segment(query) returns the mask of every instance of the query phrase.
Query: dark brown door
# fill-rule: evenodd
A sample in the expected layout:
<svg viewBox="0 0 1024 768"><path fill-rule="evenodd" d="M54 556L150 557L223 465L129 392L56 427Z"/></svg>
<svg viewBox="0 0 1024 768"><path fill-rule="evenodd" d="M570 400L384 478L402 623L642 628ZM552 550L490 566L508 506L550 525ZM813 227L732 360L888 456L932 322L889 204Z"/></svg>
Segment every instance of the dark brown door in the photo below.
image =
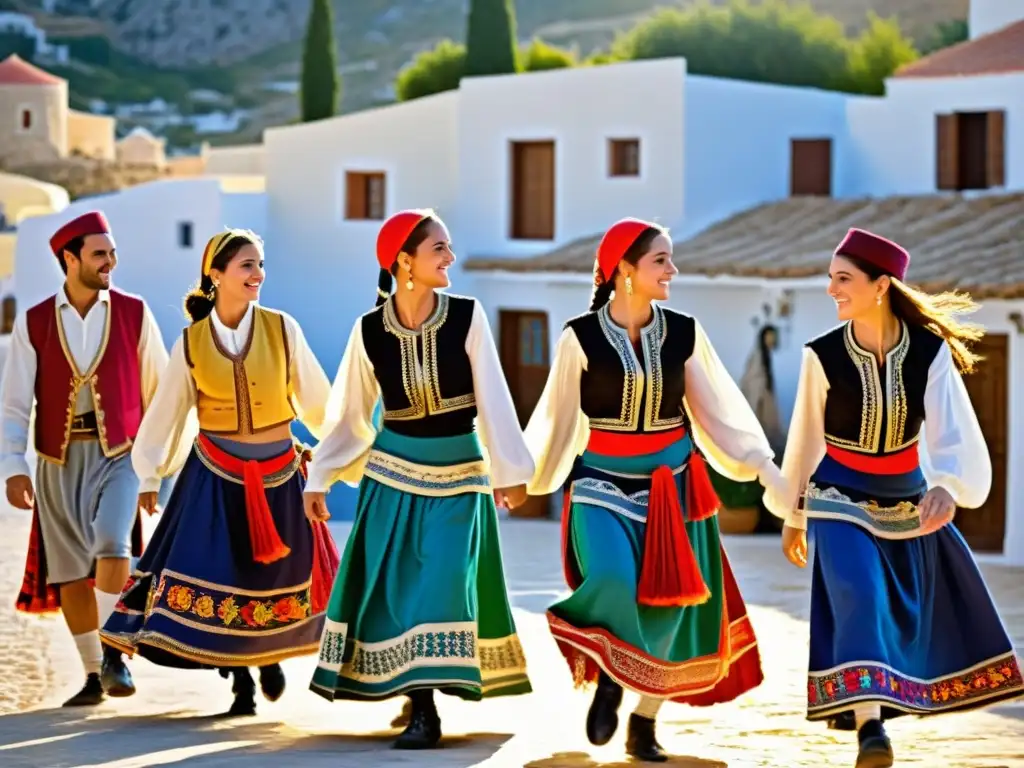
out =
<svg viewBox="0 0 1024 768"><path fill-rule="evenodd" d="M553 240L555 233L555 196L556 190L555 167L555 143L551 141L513 142L511 146L511 212L511 238L526 240Z"/></svg>
<svg viewBox="0 0 1024 768"><path fill-rule="evenodd" d="M1008 370L1009 366L1008 339L1005 334L989 334L975 348L984 358L975 372L964 377L964 381L975 410L990 453L993 475L991 491L985 504L979 509L959 509L955 521L957 526L973 549L980 551L1002 552L1004 542L1007 494Z"/></svg>
<svg viewBox="0 0 1024 768"><path fill-rule="evenodd" d="M791 139L791 196L821 196L830 197L832 193L832 139Z"/></svg>
<svg viewBox="0 0 1024 768"><path fill-rule="evenodd" d="M542 312L501 311L499 317L499 342L501 362L521 426L525 427L544 389L550 367L547 314ZM549 515L550 496L531 496L524 505L512 511L510 515L518 517L545 517Z"/></svg>

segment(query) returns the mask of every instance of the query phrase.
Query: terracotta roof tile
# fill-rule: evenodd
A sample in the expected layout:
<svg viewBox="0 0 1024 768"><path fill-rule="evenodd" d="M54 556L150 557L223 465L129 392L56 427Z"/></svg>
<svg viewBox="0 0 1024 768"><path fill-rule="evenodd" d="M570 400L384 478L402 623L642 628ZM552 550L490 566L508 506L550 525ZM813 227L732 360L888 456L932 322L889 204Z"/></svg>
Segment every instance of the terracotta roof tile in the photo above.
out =
<svg viewBox="0 0 1024 768"><path fill-rule="evenodd" d="M20 58L17 54L12 54L0 63L0 85L54 85L64 83L63 79L49 73Z"/></svg>
<svg viewBox="0 0 1024 768"><path fill-rule="evenodd" d="M675 245L673 260L682 273L777 278L799 278L825 274L830 255L850 226L865 228L899 242L913 253L908 282L928 290L961 289L980 297L1024 298L1024 192L1010 195L962 196L910 196L870 199L795 198L756 207L717 224L692 239ZM489 270L590 273L600 235L592 235L542 255L523 259L468 259L464 268L475 271Z"/></svg>
<svg viewBox="0 0 1024 768"><path fill-rule="evenodd" d="M997 74L1024 71L1024 19L989 34L940 50L930 55L904 66L895 73L894 78L946 77Z"/></svg>

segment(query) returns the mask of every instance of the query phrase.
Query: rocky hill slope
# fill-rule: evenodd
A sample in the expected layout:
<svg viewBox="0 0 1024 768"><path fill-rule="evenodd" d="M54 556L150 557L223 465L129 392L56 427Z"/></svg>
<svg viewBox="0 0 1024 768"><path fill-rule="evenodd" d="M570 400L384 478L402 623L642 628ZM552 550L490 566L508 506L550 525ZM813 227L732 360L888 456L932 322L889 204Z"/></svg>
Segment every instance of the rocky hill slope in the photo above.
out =
<svg viewBox="0 0 1024 768"><path fill-rule="evenodd" d="M301 50L310 0L0 0L0 5L33 12L39 22L54 38L103 37L117 55L155 69L219 71L230 79L233 96L259 108L243 141L257 138L263 126L288 121L296 115L296 95ZM462 40L469 0L334 0L338 46L343 76L342 111L349 112L390 101L395 74L418 52L446 37ZM685 6L696 0L515 0L519 35L524 40L537 36L557 45L578 48L583 55L607 47L616 35L658 6ZM834 15L853 32L864 24L868 11L898 18L904 31L920 41L926 40L939 23L966 18L968 0L808 0L817 11ZM146 78L136 70L130 76L137 82ZM111 61L109 69L117 75L117 62Z"/></svg>

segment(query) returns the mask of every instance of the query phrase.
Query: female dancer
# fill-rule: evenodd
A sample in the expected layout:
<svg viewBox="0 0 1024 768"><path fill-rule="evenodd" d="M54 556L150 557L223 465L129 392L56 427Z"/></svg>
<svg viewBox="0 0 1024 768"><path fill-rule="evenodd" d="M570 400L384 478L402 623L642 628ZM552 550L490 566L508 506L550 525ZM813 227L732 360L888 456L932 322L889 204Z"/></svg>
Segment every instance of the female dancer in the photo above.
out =
<svg viewBox="0 0 1024 768"><path fill-rule="evenodd" d="M328 518L323 494L335 481L360 482L357 512L332 595L311 690L328 699L379 700L406 693L412 701L409 723L394 745L400 749L434 748L442 735L433 695L434 689L469 700L531 691L506 592L494 501L513 508L526 499L525 483L534 472L482 307L475 300L438 292L450 284L447 271L455 259L445 225L429 209L398 212L384 223L376 243L380 271L377 307L359 319L352 330L334 387L332 403L341 401L341 419L319 446L310 466L305 511L312 521ZM382 429L375 428L374 410L379 398L383 400ZM390 296L392 276L401 287Z"/></svg>
<svg viewBox="0 0 1024 768"><path fill-rule="evenodd" d="M789 481L786 495L768 489L764 500L771 511L786 519L782 549L793 563L804 568L807 560L807 517L815 549L812 578L808 720L831 719L833 727L858 730L858 768L891 767L894 755L881 721L904 714L928 715L977 707L1024 694L1019 662L966 542L951 523L957 505L973 509L984 503L991 486L989 453L959 372L970 372L979 359L967 346L982 336L982 328L958 322L954 315L977 309L968 296L956 294L929 295L904 285L910 254L896 244L865 231L852 229L836 250L831 263L829 292L844 324L809 342L804 350L801 376L782 471Z"/></svg>
<svg viewBox="0 0 1024 768"><path fill-rule="evenodd" d="M186 298L185 309L192 321L173 348L169 364L141 426L132 453L133 466L143 482L139 505L153 511L160 481L185 464L161 520L101 637L105 642L131 654L136 652L159 665L183 668L220 668L223 676L233 671L235 700L228 714L255 715L255 685L248 666L259 666L261 691L272 702L281 696L286 682L278 661L315 652L323 623L323 612L337 565L337 552L324 525L309 525L302 512L304 451L297 450L289 427L297 417L316 435L323 425L331 385L293 318L256 303L265 277L262 240L248 230L229 230L212 237L203 254L201 285Z"/></svg>
<svg viewBox="0 0 1024 768"><path fill-rule="evenodd" d="M717 501L698 447L729 478L773 484L780 479L769 444L749 406L713 350L700 324L692 317L651 303L668 297L670 279L678 272L671 260L672 243L665 229L647 221L624 219L608 229L598 248L591 311L568 322L558 343L548 383L525 433L538 467L528 491L532 494L552 493L568 479L562 525L564 568L573 595L549 608L549 625L579 684L598 683L587 721L588 739L600 746L616 732L623 687L641 694L641 704L629 720L627 751L634 757L657 763L669 759L655 738L655 716L664 699L704 706L730 700L759 685L763 678L755 636L719 537Z"/></svg>

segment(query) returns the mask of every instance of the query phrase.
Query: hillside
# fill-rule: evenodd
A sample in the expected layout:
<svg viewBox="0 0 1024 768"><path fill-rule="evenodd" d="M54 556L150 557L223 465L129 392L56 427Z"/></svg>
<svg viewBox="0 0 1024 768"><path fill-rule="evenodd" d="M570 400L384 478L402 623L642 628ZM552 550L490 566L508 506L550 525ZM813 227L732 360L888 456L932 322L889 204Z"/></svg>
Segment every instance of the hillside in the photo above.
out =
<svg viewBox="0 0 1024 768"><path fill-rule="evenodd" d="M42 0L4 0L4 4L37 11L36 20L56 38L87 37L95 47L100 29L114 52L105 68L115 77L127 65L136 86L147 84L147 71L161 77L156 68L176 70L192 86L228 90L231 97L257 109L250 127L230 139L256 139L264 126L289 121L297 113L295 92L309 0L99 0L56 0L62 16L41 15ZM444 38L463 39L467 0L334 0L338 44L343 76L342 111L349 112L392 100L391 86L398 71L417 53ZM638 18L659 6L686 6L695 0L516 0L519 38L525 40L538 35L550 43L578 48L583 55L607 47L617 33L632 26ZM836 16L851 32L861 28L869 11L898 18L904 31L920 41L926 40L938 23L966 18L968 0L808 0L816 10Z"/></svg>

